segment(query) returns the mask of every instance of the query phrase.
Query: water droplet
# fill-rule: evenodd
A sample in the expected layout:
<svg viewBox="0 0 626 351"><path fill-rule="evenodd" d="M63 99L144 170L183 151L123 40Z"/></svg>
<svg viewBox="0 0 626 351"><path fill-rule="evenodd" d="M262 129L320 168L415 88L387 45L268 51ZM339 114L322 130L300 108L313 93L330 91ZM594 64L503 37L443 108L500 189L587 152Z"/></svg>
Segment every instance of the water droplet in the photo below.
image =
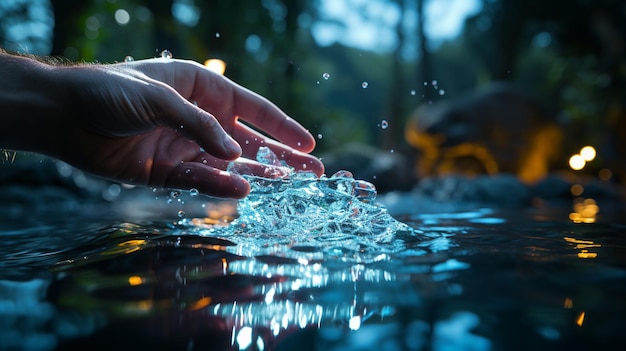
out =
<svg viewBox="0 0 626 351"><path fill-rule="evenodd" d="M394 153L394 149L391 149L390 152L393 153Z"/></svg>
<svg viewBox="0 0 626 351"><path fill-rule="evenodd" d="M301 142L297 142L297 146L301 146L303 144Z"/></svg>
<svg viewBox="0 0 626 351"><path fill-rule="evenodd" d="M424 81L423 84L425 86L429 85L428 84L428 82Z"/></svg>
<svg viewBox="0 0 626 351"><path fill-rule="evenodd" d="M366 89L368 86L368 82L362 82L362 83L361 85L363 89Z"/></svg>
<svg viewBox="0 0 626 351"><path fill-rule="evenodd" d="M199 195L199 191L197 189L193 188L189 190L190 196L195 197Z"/></svg>
<svg viewBox="0 0 626 351"><path fill-rule="evenodd" d="M306 164L302 164L302 168L305 169L307 168L307 165Z"/></svg>
<svg viewBox="0 0 626 351"><path fill-rule="evenodd" d="M160 54L160 55L162 58L171 59L173 57L172 53L168 50L163 50Z"/></svg>
<svg viewBox="0 0 626 351"><path fill-rule="evenodd" d="M185 174L190 174L191 173L191 169L186 169L185 172Z"/></svg>
<svg viewBox="0 0 626 351"><path fill-rule="evenodd" d="M317 137L318 139L322 139L323 137L323 135L322 134L318 134Z"/></svg>
<svg viewBox="0 0 626 351"><path fill-rule="evenodd" d="M181 124L180 127L180 129L184 129L184 125Z"/></svg>
<svg viewBox="0 0 626 351"><path fill-rule="evenodd" d="M205 159L203 159L202 162L203 164L207 164L207 160Z"/></svg>
<svg viewBox="0 0 626 351"><path fill-rule="evenodd" d="M386 120L382 120L380 125L382 129L387 129L388 127L388 122Z"/></svg>
<svg viewBox="0 0 626 351"><path fill-rule="evenodd" d="M132 56L128 55L124 57L124 62L130 62L134 61L134 58Z"/></svg>
<svg viewBox="0 0 626 351"><path fill-rule="evenodd" d="M180 195L180 191L174 190L170 192L170 197L172 198L176 198Z"/></svg>
<svg viewBox="0 0 626 351"><path fill-rule="evenodd" d="M319 85L319 81L316 81L316 84Z"/></svg>
<svg viewBox="0 0 626 351"><path fill-rule="evenodd" d="M328 80L330 76L330 74L328 73L323 73L323 75L322 75L325 80Z"/></svg>
<svg viewBox="0 0 626 351"><path fill-rule="evenodd" d="M439 90L439 95L445 95L445 91L442 89Z"/></svg>
<svg viewBox="0 0 626 351"><path fill-rule="evenodd" d="M170 198L170 199L167 200L167 203L170 204L174 201Z"/></svg>
<svg viewBox="0 0 626 351"><path fill-rule="evenodd" d="M415 90L411 90L410 93L412 96L416 95L416 91Z"/></svg>
<svg viewBox="0 0 626 351"><path fill-rule="evenodd" d="M433 80L431 84L434 86L436 86L438 84L437 80Z"/></svg>
<svg viewBox="0 0 626 351"><path fill-rule="evenodd" d="M249 140L245 140L245 144L248 145L250 143Z"/></svg>
<svg viewBox="0 0 626 351"><path fill-rule="evenodd" d="M218 31L216 34L215 32L215 37L218 38L220 38L221 35Z"/></svg>

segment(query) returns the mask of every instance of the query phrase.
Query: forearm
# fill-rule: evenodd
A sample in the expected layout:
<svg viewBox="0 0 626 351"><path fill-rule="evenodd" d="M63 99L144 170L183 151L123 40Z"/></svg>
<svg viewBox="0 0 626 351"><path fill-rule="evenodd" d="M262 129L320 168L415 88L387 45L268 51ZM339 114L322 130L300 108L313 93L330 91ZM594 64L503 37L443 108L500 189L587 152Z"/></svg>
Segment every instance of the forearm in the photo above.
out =
<svg viewBox="0 0 626 351"><path fill-rule="evenodd" d="M55 130L57 130L64 106L62 90L54 80L54 67L45 63L30 58L13 55L0 52L0 148L4 149L21 150L49 153L54 152L51 146L61 141Z"/></svg>

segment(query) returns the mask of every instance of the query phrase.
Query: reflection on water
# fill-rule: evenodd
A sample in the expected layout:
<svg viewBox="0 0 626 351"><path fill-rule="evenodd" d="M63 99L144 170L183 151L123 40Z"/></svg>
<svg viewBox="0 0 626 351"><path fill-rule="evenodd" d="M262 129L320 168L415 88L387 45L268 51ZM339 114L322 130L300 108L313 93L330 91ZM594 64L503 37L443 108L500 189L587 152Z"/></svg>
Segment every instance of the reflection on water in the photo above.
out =
<svg viewBox="0 0 626 351"><path fill-rule="evenodd" d="M0 315L3 325L2 348L73 349L100 345L120 349L142 348L252 350L371 350L375 349L434 350L462 349L473 350L522 349L532 346L541 349L563 348L569 345L608 346L608 340L623 341L625 304L623 297L626 278L626 246L621 234L626 225L594 223L592 227L547 220L528 222L534 213L503 214L485 208L474 211L439 214L414 214L404 220L425 232L423 237L398 236L389 250L363 246L350 242L295 240L280 236L273 242L268 234L221 237L197 235L198 228L179 222L124 223L102 227L81 238L82 244L52 254L58 262L47 277L20 282L5 278L0 286Z"/></svg>
<svg viewBox="0 0 626 351"><path fill-rule="evenodd" d="M81 223L74 221L41 223L24 230L23 223L3 224L0 269L0 349L94 349L94 345L108 349L253 350L431 350L612 349L625 343L626 320L626 243L620 210L613 219L603 204L603 215L593 223L579 224L569 221L570 208L503 212L485 208L443 213L415 213L399 218L412 227L378 242L369 236L345 235L335 241L317 232L265 231L223 231L236 217L209 221L198 218L129 223L114 221ZM218 207L203 206L207 210L220 212Z"/></svg>

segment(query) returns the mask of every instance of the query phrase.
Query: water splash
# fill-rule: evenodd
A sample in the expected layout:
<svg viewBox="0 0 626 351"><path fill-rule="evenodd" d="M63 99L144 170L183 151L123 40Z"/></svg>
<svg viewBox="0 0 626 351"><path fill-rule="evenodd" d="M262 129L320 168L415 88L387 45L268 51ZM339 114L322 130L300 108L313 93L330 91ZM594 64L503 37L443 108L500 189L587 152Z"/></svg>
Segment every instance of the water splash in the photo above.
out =
<svg viewBox="0 0 626 351"><path fill-rule="evenodd" d="M388 251L378 245L385 244L392 244L386 248L395 251L396 235L408 235L415 234L415 230L393 218L386 209L375 202L377 193L373 184L362 180L355 179L349 171L340 171L329 177L325 176L319 177L310 172L295 172L280 161L276 155L268 147L260 147L257 156L257 161L274 166L278 171L270 171L266 177L253 176L245 174L245 170L233 162L228 171L242 174L251 185L251 193L238 203L237 209L239 217L225 225L197 228L200 235L214 235L239 238L244 241L254 238L250 246L259 247L287 242L317 246L340 248L348 248L356 254L370 249L377 252ZM179 224L194 224L191 220L185 219Z"/></svg>
<svg viewBox="0 0 626 351"><path fill-rule="evenodd" d="M172 54L169 50L163 50L160 54L161 57L167 59L172 59L173 55Z"/></svg>

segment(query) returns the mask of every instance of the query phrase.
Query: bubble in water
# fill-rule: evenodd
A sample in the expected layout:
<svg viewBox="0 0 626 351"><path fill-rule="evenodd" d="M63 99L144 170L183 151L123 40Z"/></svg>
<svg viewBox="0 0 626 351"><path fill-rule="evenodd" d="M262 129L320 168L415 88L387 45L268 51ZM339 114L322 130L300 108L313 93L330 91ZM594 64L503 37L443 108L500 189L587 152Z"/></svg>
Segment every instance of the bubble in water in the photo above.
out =
<svg viewBox="0 0 626 351"><path fill-rule="evenodd" d="M415 90L411 90L410 93L412 96L416 95L416 91Z"/></svg>
<svg viewBox="0 0 626 351"><path fill-rule="evenodd" d="M387 121L386 120L382 120L380 125L382 129L387 129L388 127L389 126Z"/></svg>
<svg viewBox="0 0 626 351"><path fill-rule="evenodd" d="M172 198L176 198L180 195L180 191L176 190L174 190L170 192L170 197Z"/></svg>
<svg viewBox="0 0 626 351"><path fill-rule="evenodd" d="M438 82L437 80L432 80L432 83L430 83L434 86L435 86L439 83Z"/></svg>
<svg viewBox="0 0 626 351"><path fill-rule="evenodd" d="M443 95L441 96L445 95L445 90L441 89L439 91L439 95Z"/></svg>
<svg viewBox="0 0 626 351"><path fill-rule="evenodd" d="M423 84L425 86L429 85L428 84L428 82L424 81Z"/></svg>
<svg viewBox="0 0 626 351"><path fill-rule="evenodd" d="M199 191L197 189L193 188L189 190L189 192L190 196L195 197L199 195Z"/></svg>
<svg viewBox="0 0 626 351"><path fill-rule="evenodd" d="M160 56L163 58L170 59L174 56L172 54L169 50L165 49L167 50L163 50L160 54Z"/></svg>
<svg viewBox="0 0 626 351"><path fill-rule="evenodd" d="M191 169L186 169L185 172L186 174L190 174L191 173Z"/></svg>
<svg viewBox="0 0 626 351"><path fill-rule="evenodd" d="M361 85L363 89L366 89L368 86L368 82L363 81Z"/></svg>
<svg viewBox="0 0 626 351"><path fill-rule="evenodd" d="M328 73L323 73L323 75L322 75L325 80L328 80L330 76L330 74Z"/></svg>
<svg viewBox="0 0 626 351"><path fill-rule="evenodd" d="M322 139L323 137L323 136L321 133L317 135L318 140L319 139Z"/></svg>
<svg viewBox="0 0 626 351"><path fill-rule="evenodd" d="M218 31L216 34L215 32L215 37L218 38L220 38L221 35Z"/></svg>
<svg viewBox="0 0 626 351"><path fill-rule="evenodd" d="M128 55L126 57L125 55L124 62L130 62L134 61L134 58L132 56Z"/></svg>
<svg viewBox="0 0 626 351"><path fill-rule="evenodd" d="M185 217L186 213L182 210L179 210L177 214L179 218L181 218Z"/></svg>

